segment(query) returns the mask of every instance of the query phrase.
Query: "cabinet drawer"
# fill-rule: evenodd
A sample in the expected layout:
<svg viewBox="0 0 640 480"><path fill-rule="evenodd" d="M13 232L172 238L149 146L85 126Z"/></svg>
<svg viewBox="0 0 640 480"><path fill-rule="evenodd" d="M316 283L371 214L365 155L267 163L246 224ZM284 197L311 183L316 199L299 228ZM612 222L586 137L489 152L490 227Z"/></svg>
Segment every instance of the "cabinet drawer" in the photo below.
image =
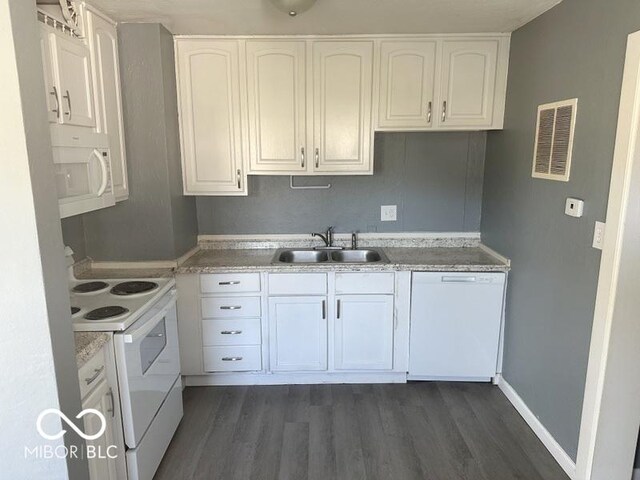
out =
<svg viewBox="0 0 640 480"><path fill-rule="evenodd" d="M327 276L323 273L311 274L313 273L301 274L273 274L269 275L269 295L325 295L327 292Z"/></svg>
<svg viewBox="0 0 640 480"><path fill-rule="evenodd" d="M201 293L225 293L248 292L260 292L260 273L242 273L240 274L201 274Z"/></svg>
<svg viewBox="0 0 640 480"><path fill-rule="evenodd" d="M261 356L261 346L212 346L210 347L204 347L203 351L204 363L204 369L206 372L227 371L254 371L262 369Z"/></svg>
<svg viewBox="0 0 640 480"><path fill-rule="evenodd" d="M336 273L335 278L335 286L336 294L394 294L395 274L392 272L385 272L383 273Z"/></svg>
<svg viewBox="0 0 640 480"><path fill-rule="evenodd" d="M234 319L232 320L203 320L202 328L203 342L203 346L245 345L261 345L261 323L260 319Z"/></svg>
<svg viewBox="0 0 640 480"><path fill-rule="evenodd" d="M203 318L229 318L252 317L260 317L261 313L261 297L207 297L201 299L202 307L202 314Z"/></svg>
<svg viewBox="0 0 640 480"><path fill-rule="evenodd" d="M79 369L78 373L80 388L81 398L84 399L86 395L92 391L102 380L106 379L106 362L104 352L104 348L103 348L90 359Z"/></svg>

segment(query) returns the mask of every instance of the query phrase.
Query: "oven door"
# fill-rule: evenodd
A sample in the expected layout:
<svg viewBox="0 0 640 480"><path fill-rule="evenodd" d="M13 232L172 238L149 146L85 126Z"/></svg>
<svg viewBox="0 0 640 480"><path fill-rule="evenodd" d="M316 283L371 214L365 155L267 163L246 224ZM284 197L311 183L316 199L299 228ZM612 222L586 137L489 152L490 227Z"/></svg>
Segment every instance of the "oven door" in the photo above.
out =
<svg viewBox="0 0 640 480"><path fill-rule="evenodd" d="M136 447L149 427L179 375L180 371L176 307L176 290L172 289L158 301L154 307L125 331L114 335L118 376L121 397L125 443L130 448Z"/></svg>

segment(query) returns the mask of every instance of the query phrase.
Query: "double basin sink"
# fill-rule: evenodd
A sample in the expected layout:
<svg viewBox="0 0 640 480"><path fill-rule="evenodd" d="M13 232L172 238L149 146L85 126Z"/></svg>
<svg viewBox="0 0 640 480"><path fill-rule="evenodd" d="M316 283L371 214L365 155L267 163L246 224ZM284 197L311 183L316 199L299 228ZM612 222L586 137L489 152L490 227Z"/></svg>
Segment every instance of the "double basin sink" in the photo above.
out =
<svg viewBox="0 0 640 480"><path fill-rule="evenodd" d="M325 263L353 263L357 264L364 263L388 263L388 259L381 250L375 249L336 250L314 249L281 249L276 252L272 263L304 263L308 264Z"/></svg>

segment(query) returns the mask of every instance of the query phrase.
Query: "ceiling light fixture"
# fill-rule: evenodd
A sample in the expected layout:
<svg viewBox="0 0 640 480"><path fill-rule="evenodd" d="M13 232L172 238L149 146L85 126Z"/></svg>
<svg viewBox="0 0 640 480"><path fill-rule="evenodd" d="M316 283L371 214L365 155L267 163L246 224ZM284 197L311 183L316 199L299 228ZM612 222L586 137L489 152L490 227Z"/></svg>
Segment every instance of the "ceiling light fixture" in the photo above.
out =
<svg viewBox="0 0 640 480"><path fill-rule="evenodd" d="M293 17L308 10L315 4L316 0L270 0L273 5L280 10L286 13Z"/></svg>

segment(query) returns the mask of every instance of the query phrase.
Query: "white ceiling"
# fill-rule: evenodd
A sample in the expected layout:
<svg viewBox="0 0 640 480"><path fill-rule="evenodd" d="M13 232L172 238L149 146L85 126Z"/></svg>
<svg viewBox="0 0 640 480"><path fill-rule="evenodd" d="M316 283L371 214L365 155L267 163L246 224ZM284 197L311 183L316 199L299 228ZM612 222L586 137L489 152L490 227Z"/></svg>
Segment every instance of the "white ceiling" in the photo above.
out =
<svg viewBox="0 0 640 480"><path fill-rule="evenodd" d="M511 32L557 4L562 0L318 0L316 5L310 10L293 18L275 9L269 0L90 0L93 4L119 21L130 22L161 22L175 34L359 34L382 33L461 33L484 32Z"/></svg>

